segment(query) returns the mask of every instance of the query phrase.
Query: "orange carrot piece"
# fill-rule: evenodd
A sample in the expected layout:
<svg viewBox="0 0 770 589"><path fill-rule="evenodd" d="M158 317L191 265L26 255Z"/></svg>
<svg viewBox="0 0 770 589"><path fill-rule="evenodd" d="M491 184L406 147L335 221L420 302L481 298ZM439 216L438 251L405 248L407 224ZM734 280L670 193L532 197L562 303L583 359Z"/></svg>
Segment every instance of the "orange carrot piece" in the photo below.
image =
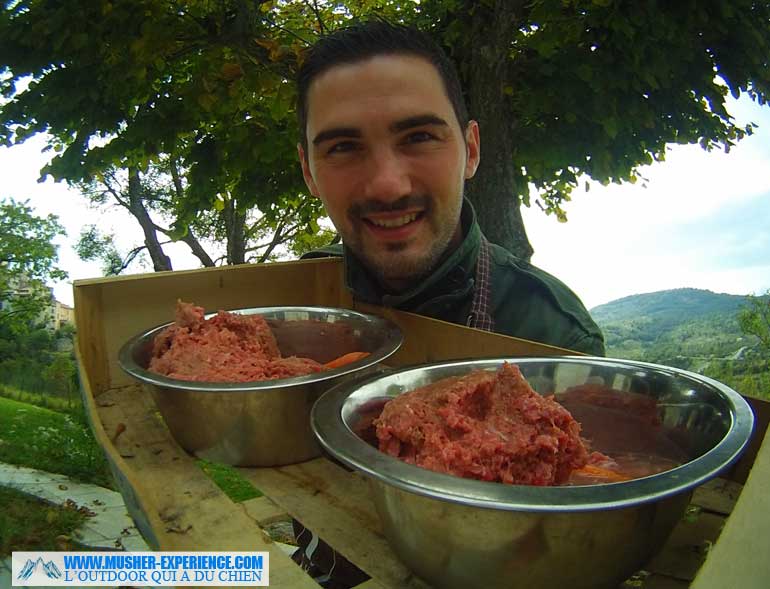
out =
<svg viewBox="0 0 770 589"><path fill-rule="evenodd" d="M600 478L606 479L611 482L621 482L631 480L632 477L627 476L612 470L593 465L586 465L583 467L575 470L574 472L587 477Z"/></svg>
<svg viewBox="0 0 770 589"><path fill-rule="evenodd" d="M328 369L332 369L339 368L346 365L351 363L363 359L371 354L368 352L350 352L328 362L324 366Z"/></svg>

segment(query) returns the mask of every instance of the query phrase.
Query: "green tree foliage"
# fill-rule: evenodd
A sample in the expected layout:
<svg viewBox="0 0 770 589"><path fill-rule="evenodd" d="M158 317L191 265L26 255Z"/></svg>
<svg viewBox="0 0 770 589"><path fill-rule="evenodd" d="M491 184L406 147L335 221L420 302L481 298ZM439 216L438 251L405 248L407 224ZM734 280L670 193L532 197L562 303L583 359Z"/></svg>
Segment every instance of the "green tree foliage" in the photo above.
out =
<svg viewBox="0 0 770 589"><path fill-rule="evenodd" d="M741 329L746 336L755 339L758 343L747 355L747 362L748 368L740 373L736 385L737 390L747 395L763 397L770 399L770 289L762 296L747 296L747 305L739 312L738 321Z"/></svg>
<svg viewBox="0 0 770 589"><path fill-rule="evenodd" d="M0 383L9 387L33 393L43 393L46 389L46 384L42 376L44 370L52 361L54 353L52 338L50 334L45 328L27 330L21 333L14 333L7 329L0 329L0 348L2 352L0 359Z"/></svg>
<svg viewBox="0 0 770 589"><path fill-rule="evenodd" d="M73 327L65 325L55 333L45 328L31 328L13 331L6 326L0 326L0 390L16 391L38 395L45 399L53 397L67 401L70 407L76 405L77 394L76 367L72 352Z"/></svg>
<svg viewBox="0 0 770 589"><path fill-rule="evenodd" d="M0 205L0 324L15 330L23 329L29 322L38 320L50 301L50 293L44 285L48 280L62 280L68 275L57 267L58 253L53 241L57 236L64 235L64 230L55 216L38 217L27 202L17 202L12 199L2 199ZM23 292L18 291L19 287L26 287Z"/></svg>
<svg viewBox="0 0 770 589"><path fill-rule="evenodd" d="M101 261L103 276L114 276L119 274L129 266L140 253L136 248L125 254L121 253L115 243L115 236L111 234L105 234L94 224L83 227L74 249L82 261Z"/></svg>
<svg viewBox="0 0 770 589"><path fill-rule="evenodd" d="M770 359L770 289L763 297L754 296L749 296L746 308L742 309L738 317L739 323L742 330L745 334L754 336L758 339L761 347L766 356Z"/></svg>
<svg viewBox="0 0 770 589"><path fill-rule="evenodd" d="M43 380L46 384L48 389L58 396L62 396L68 399L71 405L74 391L75 377L77 371L70 354L65 352L58 352L53 355L53 359L44 369L42 373Z"/></svg>
<svg viewBox="0 0 770 589"><path fill-rule="evenodd" d="M291 81L304 47L318 35L360 16L374 13L424 27L445 47L458 64L472 115L480 121L484 149L480 171L468 187L484 229L496 241L527 257L532 253L521 221L520 204L534 204L564 220L564 204L586 177L603 183L639 181L642 166L664 159L667 145L697 143L706 149L728 149L753 130L751 125L738 125L726 110L727 97L746 95L763 105L770 86L770 2L749 0L645 0L457 0L322 2L307 0L243 2L239 0L173 2L169 0L58 2L51 0L18 0L6 4L0 23L0 63L7 68L1 89L7 101L0 116L0 140L10 144L47 131L58 153L44 171L58 179L91 182L112 166L140 176L165 157L176 163L186 183L171 226L177 238L186 235L199 212L221 210L229 203L236 217L255 206L274 225L285 216L287 200L305 194L295 157L294 87ZM320 211L316 206L299 217L307 228Z"/></svg>
<svg viewBox="0 0 770 589"><path fill-rule="evenodd" d="M591 313L604 332L609 356L639 360L677 367L704 374L727 384L744 395L770 399L770 351L761 338L766 333L770 296L755 297L721 294L695 289L676 289L626 297L592 309Z"/></svg>
<svg viewBox="0 0 770 589"><path fill-rule="evenodd" d="M72 2L14 1L3 11L1 51L11 76L5 81L5 96L14 99L3 108L4 140L17 141L44 130L52 135L54 145L62 151L45 171L58 179L91 180L110 166L144 168L160 154L170 154L191 167L190 173L197 181L191 190L189 207L213 208L218 194L229 190L251 194L251 200L272 203L287 190L298 186L295 168L262 165L282 162L295 150L287 132L293 121L286 107L292 86L285 81L292 56L264 48L259 42L272 39L274 30L262 16L261 3L191 1L183 4L157 0ZM26 89L18 93L13 83L32 77Z"/></svg>
<svg viewBox="0 0 770 589"><path fill-rule="evenodd" d="M753 358L741 363L718 360L711 363L702 371L705 375L720 381L731 387L742 395L770 400L770 361Z"/></svg>
<svg viewBox="0 0 770 589"><path fill-rule="evenodd" d="M645 0L426 0L420 3L421 22L446 44L459 65L473 116L479 118L483 145L481 166L469 189L485 229L494 241L517 244L516 251L530 253L529 244L516 240L523 235L516 204L534 201L546 211L566 219L562 205L586 176L605 184L639 181L642 166L665 158L666 145L698 143L705 149L728 149L753 129L736 124L726 109L726 97L745 94L764 105L770 89L770 2L747 0Z"/></svg>
<svg viewBox="0 0 770 589"><path fill-rule="evenodd" d="M162 0L71 2L14 1L5 7L0 25L0 54L7 69L2 90L8 102L2 107L0 136L7 145L41 132L49 133L51 146L57 153L42 173L106 194L135 217L144 231L144 245L156 270L171 268L160 241L167 238L187 241L195 255L202 257L191 234L203 211L208 213L212 240L223 234L227 247L226 262L239 263L252 258L248 250L261 247L265 259L298 228L302 232L315 223L322 209L318 201L296 204L305 187L296 163L293 71L299 52L306 44L299 32L306 26L308 7L274 2L225 2L191 1L183 4ZM164 214L164 227L151 218L151 212ZM261 222L248 217L257 206ZM159 171L165 175L162 187L157 184ZM115 182L122 174L123 186Z"/></svg>
<svg viewBox="0 0 770 589"><path fill-rule="evenodd" d="M303 233L299 233L291 243L289 247L290 253L297 259L307 252L329 245L339 240L339 236L332 230L321 226L315 226L317 227Z"/></svg>

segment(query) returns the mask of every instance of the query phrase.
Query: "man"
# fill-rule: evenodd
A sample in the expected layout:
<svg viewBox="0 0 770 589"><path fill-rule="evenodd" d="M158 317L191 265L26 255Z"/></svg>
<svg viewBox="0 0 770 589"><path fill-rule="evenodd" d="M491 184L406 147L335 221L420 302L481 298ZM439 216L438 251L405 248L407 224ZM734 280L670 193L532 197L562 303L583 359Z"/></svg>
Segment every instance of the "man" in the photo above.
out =
<svg viewBox="0 0 770 589"><path fill-rule="evenodd" d="M478 122L469 120L455 68L429 37L416 30L375 20L337 31L317 42L308 52L298 75L298 114L301 138L298 150L305 181L311 193L321 199L343 243L308 254L304 257L344 256L347 285L359 300L591 354L604 355L603 336L576 295L557 279L486 240L478 226L472 206L463 196L465 181L473 177L480 161L480 139ZM353 586L367 577L300 526L295 528L300 546L295 558L318 575L317 580L330 587Z"/></svg>
<svg viewBox="0 0 770 589"><path fill-rule="evenodd" d="M342 245L312 252L305 257L341 255L345 258L347 284L356 299L591 354L604 355L603 335L575 294L557 279L486 240L477 224L472 206L463 197L464 182L474 176L480 160L480 138L478 122L468 119L456 71L441 50L422 32L375 20L338 31L322 39L310 49L298 75L298 111L301 139L298 149L304 177L311 194L321 199L342 240Z"/></svg>

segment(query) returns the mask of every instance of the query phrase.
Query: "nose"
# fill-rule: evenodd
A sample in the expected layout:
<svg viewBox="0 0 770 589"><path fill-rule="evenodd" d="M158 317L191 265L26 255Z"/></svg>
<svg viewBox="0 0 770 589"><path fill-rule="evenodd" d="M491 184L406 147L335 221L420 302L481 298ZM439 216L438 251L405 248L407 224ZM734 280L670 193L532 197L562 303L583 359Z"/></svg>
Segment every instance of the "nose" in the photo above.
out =
<svg viewBox="0 0 770 589"><path fill-rule="evenodd" d="M372 152L367 166L364 193L365 198L386 201L392 201L412 193L412 182L408 163L402 155L389 148L382 148Z"/></svg>

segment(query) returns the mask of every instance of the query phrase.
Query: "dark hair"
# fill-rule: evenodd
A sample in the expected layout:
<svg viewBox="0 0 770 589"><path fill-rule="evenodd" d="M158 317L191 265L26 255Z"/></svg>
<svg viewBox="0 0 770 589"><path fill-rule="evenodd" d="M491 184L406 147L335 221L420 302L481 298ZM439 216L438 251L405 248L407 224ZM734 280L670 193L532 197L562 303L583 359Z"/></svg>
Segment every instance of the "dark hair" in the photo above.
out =
<svg viewBox="0 0 770 589"><path fill-rule="evenodd" d="M411 55L424 58L434 66L439 73L461 129L465 129L468 122L468 115L456 68L441 48L425 33L415 28L391 23L380 19L361 22L336 30L317 41L306 53L297 77L297 112L300 129L300 137L303 147L307 150L307 97L310 86L314 79L333 67L344 64L351 64L381 55Z"/></svg>

